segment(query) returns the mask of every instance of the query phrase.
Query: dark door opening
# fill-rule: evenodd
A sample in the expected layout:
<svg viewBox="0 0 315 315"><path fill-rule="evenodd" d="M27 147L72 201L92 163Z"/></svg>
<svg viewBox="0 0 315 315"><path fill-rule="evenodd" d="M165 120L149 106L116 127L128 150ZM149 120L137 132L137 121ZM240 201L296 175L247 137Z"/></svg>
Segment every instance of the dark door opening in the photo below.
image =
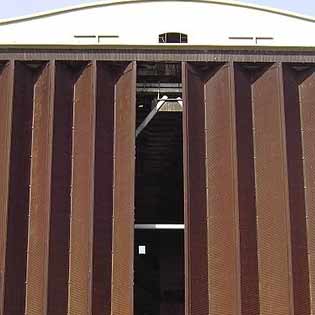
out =
<svg viewBox="0 0 315 315"><path fill-rule="evenodd" d="M134 271L134 315L184 315L184 221L183 188L183 144L181 76L180 63L143 63L138 66L137 89L136 169L135 186L135 248Z"/></svg>
<svg viewBox="0 0 315 315"><path fill-rule="evenodd" d="M184 234L182 230L136 230L135 235L135 307L135 315L171 315L184 314L184 245Z"/></svg>

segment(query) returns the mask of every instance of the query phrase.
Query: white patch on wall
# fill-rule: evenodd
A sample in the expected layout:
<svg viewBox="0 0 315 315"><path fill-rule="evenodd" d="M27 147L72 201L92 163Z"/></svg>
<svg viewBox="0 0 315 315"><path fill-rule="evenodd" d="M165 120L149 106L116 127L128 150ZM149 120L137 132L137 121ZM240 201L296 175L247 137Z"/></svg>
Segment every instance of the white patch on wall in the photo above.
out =
<svg viewBox="0 0 315 315"><path fill-rule="evenodd" d="M139 255L145 255L146 253L146 246L145 245L142 245L138 246L138 251Z"/></svg>

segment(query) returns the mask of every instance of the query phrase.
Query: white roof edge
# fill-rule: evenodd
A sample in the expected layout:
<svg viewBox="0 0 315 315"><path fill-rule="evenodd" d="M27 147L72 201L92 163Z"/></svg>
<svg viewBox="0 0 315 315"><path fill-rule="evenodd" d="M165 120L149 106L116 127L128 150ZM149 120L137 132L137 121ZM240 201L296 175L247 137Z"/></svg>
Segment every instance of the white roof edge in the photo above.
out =
<svg viewBox="0 0 315 315"><path fill-rule="evenodd" d="M211 4L228 5L232 6L252 9L282 15L315 23L315 17L300 14L285 10L277 9L266 6L250 4L251 3L244 3L232 0L105 0L97 2L88 3L67 7L65 8L52 10L24 16L16 18L0 19L0 25L8 24L30 20L48 16L50 16L70 12L91 8L114 5L132 3L155 2L166 2L166 1L207 3Z"/></svg>

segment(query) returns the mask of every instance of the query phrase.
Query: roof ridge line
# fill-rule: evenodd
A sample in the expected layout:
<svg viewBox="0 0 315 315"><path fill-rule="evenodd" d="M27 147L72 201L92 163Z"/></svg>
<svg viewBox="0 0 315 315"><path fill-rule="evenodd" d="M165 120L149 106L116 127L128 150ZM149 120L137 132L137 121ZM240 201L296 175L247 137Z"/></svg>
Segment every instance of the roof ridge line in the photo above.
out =
<svg viewBox="0 0 315 315"><path fill-rule="evenodd" d="M286 10L278 9L266 6L253 4L231 0L104 0L95 2L76 5L63 8L51 10L28 15L6 19L0 19L0 25L11 24L17 22L21 22L59 14L82 10L86 9L95 8L103 6L117 5L122 4L134 3L153 2L166 2L170 1L177 2L188 2L205 3L223 5L227 5L258 10L271 13L282 15L315 23L315 17L310 16L301 14Z"/></svg>

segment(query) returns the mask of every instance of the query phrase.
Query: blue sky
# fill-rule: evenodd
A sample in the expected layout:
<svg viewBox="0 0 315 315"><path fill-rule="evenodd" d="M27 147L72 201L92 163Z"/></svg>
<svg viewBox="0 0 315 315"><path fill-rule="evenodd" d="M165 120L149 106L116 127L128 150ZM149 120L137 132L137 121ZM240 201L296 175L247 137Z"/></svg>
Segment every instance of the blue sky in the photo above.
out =
<svg viewBox="0 0 315 315"><path fill-rule="evenodd" d="M1 4L0 18L7 18L20 16L48 10L62 8L68 6L80 4L84 3L95 2L95 0L86 0L82 1L78 0L0 0L5 2ZM315 17L315 0L247 0L243 1L250 3L270 6L276 8L288 10L303 14L310 15Z"/></svg>

